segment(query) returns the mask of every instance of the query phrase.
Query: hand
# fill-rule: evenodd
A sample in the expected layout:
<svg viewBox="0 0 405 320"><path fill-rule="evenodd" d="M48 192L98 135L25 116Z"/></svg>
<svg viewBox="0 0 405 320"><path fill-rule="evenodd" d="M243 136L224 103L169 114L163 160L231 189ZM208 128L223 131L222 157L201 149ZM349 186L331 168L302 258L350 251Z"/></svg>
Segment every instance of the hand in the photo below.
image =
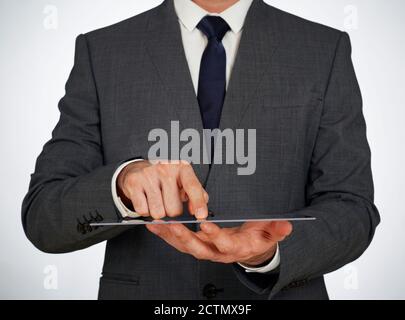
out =
<svg viewBox="0 0 405 320"><path fill-rule="evenodd" d="M148 230L159 236L169 244L181 252L192 255L197 259L223 263L241 263L247 266L255 267L272 259L276 251L277 243L284 240L292 231L292 224L287 221L278 221L276 222L249 222L245 223L239 227L231 228L221 228L214 224L209 222L205 222L201 224L201 231L193 232L183 225L179 224L167 225L147 225Z"/></svg>
<svg viewBox="0 0 405 320"><path fill-rule="evenodd" d="M202 186L195 174L191 165L184 161L161 161L152 163L148 161L140 161L129 164L122 170L117 179L117 190L118 194L127 206L132 203L134 210L142 216L151 216L155 219L161 219L166 216L173 217L183 214L183 203L188 201L189 211L193 215L198 219L205 219L208 215L208 195Z"/></svg>

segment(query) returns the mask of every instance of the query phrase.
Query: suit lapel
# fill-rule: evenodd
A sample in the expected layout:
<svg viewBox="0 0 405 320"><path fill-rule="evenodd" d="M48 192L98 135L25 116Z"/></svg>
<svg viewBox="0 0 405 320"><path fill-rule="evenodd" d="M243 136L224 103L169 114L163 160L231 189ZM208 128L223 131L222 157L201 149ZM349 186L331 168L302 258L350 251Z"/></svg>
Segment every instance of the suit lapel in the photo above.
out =
<svg viewBox="0 0 405 320"><path fill-rule="evenodd" d="M177 16L174 9L173 1L166 0L150 18L147 32L146 49L166 89L168 105L172 110L167 112L173 113L173 120L180 120L180 128L193 128L202 133L203 126L197 98L194 89L182 42L180 29ZM264 73L269 69L273 55L278 45L276 15L266 6L262 0L254 0L246 18L241 41L229 84L223 108L220 125L221 130L228 128L237 128L250 106L250 101L255 94ZM199 165L194 168L201 182L207 181L209 172L209 165Z"/></svg>
<svg viewBox="0 0 405 320"><path fill-rule="evenodd" d="M278 40L276 30L276 17L265 3L261 0L254 0L249 11L245 23L239 48L229 84L223 108L220 126L221 130L228 128L237 128L243 117L250 107L250 101L255 94L258 88L264 73L268 71L270 66L273 55L278 45Z"/></svg>
<svg viewBox="0 0 405 320"><path fill-rule="evenodd" d="M148 37L146 44L148 53L154 64L163 83L167 90L168 98L174 108L180 122L184 126L199 130L203 128L198 103L192 83L192 81L185 55L181 37L181 32L177 16L174 9L173 1L165 1L156 13L156 17L150 19Z"/></svg>
<svg viewBox="0 0 405 320"><path fill-rule="evenodd" d="M193 87L192 80L183 47L180 28L177 16L175 12L173 1L166 0L156 11L154 16L150 18L147 32L146 49L150 58L156 69L166 90L167 98L167 105L171 110L166 111L172 115L172 120L178 120L180 123L180 130L186 128L192 128L197 130L202 134L203 126L198 101ZM194 168L201 181L205 181L208 173L209 165L197 165Z"/></svg>
<svg viewBox="0 0 405 320"><path fill-rule="evenodd" d="M221 131L228 128L235 129L239 129L244 116L251 107L251 101L258 93L257 91L262 80L263 76L266 72L271 72L271 62L279 43L279 24L277 20L277 15L272 7L267 6L262 0L254 0L246 18L239 48L226 95L220 125ZM220 179L222 171L222 165L213 165L209 173L207 180L207 190L209 190L211 184ZM223 153L223 157L227 155L223 151L215 150ZM251 122L252 129L257 125Z"/></svg>

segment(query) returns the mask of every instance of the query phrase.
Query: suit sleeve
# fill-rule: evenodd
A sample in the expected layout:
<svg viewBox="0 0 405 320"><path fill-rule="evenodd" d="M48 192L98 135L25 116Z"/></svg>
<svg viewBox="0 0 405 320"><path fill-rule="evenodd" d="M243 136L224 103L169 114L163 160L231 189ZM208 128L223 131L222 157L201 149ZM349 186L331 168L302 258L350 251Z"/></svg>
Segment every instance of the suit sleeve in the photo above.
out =
<svg viewBox="0 0 405 320"><path fill-rule="evenodd" d="M265 276L245 274L238 267L236 271L241 281L258 293L268 293L272 296L291 283L307 281L336 270L360 257L370 243L380 219L378 211L373 203L373 185L370 160L371 156L366 136L366 125L362 110L362 99L352 63L350 38L342 32L336 51L324 97L323 113L319 128L316 144L313 151L307 186L307 206L300 212L317 218L315 222L295 223L292 235L279 245L281 261L277 274L273 272Z"/></svg>
<svg viewBox="0 0 405 320"><path fill-rule="evenodd" d="M111 183L112 176L120 163L104 165L100 126L98 97L92 70L87 41L85 35L80 35L77 39L74 65L66 85L66 93L59 103L60 118L52 134L51 140L46 143L36 162L35 171L32 175L28 192L23 201L22 210L22 221L25 232L30 241L41 251L52 253L60 253L73 251L85 248L116 236L127 229L123 228L102 228L98 229L90 227L89 223L109 219L117 219L118 213L112 198Z"/></svg>

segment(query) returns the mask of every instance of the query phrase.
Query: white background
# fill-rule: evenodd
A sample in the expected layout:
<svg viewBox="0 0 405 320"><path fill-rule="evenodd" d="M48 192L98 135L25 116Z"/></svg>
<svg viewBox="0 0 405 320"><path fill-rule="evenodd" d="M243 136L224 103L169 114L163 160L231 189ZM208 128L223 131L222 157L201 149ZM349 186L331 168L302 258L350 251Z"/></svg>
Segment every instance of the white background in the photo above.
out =
<svg viewBox="0 0 405 320"><path fill-rule="evenodd" d="M76 253L61 255L50 255L39 252L26 239L21 228L20 213L22 199L27 190L30 175L33 171L35 159L48 139L58 119L57 103L64 93L64 85L73 63L74 43L76 35L116 22L144 11L160 3L156 0L0 0L0 215L0 299L93 299L97 298L98 280L103 262L104 244ZM373 167L376 189L376 202L382 217L382 223L371 246L361 258L349 266L327 276L328 291L332 299L405 299L405 231L405 217L403 208L405 183L404 169L405 113L404 98L405 50L404 46L405 4L403 0L273 0L268 2L273 5L309 19L349 32L353 46L353 57L364 99L364 111L368 125L368 135L373 153ZM44 285L46 266L55 266L58 272L57 290L49 290ZM50 15L57 8L57 25L53 24Z"/></svg>

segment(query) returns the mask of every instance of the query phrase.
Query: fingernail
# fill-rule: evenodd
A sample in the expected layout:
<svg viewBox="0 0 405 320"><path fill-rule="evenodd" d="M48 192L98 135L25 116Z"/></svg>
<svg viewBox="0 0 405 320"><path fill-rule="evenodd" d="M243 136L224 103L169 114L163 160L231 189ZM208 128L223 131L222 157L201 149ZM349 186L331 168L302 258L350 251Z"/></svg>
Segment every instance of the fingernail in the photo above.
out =
<svg viewBox="0 0 405 320"><path fill-rule="evenodd" d="M199 208L198 210L197 208L195 215L197 219L205 219L207 216L206 212L205 212L204 208Z"/></svg>

